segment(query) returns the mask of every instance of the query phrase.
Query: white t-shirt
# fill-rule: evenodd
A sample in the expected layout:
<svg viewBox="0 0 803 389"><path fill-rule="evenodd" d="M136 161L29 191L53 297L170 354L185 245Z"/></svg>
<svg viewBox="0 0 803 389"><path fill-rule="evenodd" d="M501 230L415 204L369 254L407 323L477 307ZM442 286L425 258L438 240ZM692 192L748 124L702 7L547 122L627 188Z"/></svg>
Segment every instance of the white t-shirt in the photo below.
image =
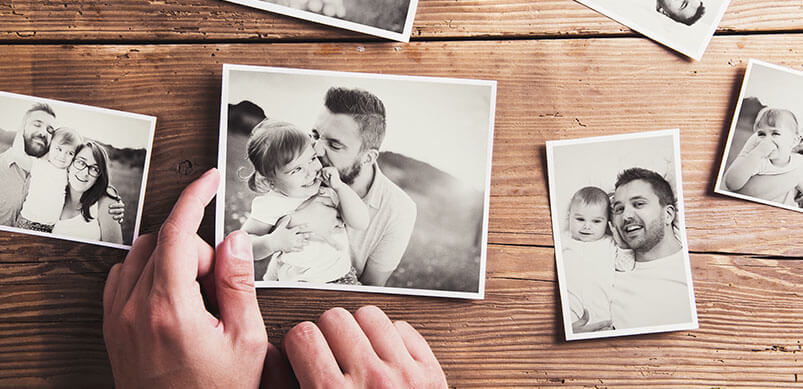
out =
<svg viewBox="0 0 803 389"><path fill-rule="evenodd" d="M313 282L322 283L333 281L343 277L351 270L349 243L345 228L340 227L335 229L331 236L325 237L327 241L311 239L308 244L303 250L296 252L278 253L272 255L266 274L262 277L266 280L279 281ZM251 217L266 224L275 225L281 217L292 213L309 198L301 198L289 197L276 192L270 192L255 198L252 202ZM338 201L336 193L330 188L322 186L316 196L331 199L337 207Z"/></svg>
<svg viewBox="0 0 803 389"><path fill-rule="evenodd" d="M52 232L53 234L67 236L79 239L83 239L97 241L101 239L101 231L99 221L97 216L98 212L98 202L90 206L89 212L92 217L91 221L86 221L81 213L69 219L61 220L56 222Z"/></svg>
<svg viewBox="0 0 803 389"><path fill-rule="evenodd" d="M618 330L632 328L692 322L692 311L688 287L684 251L682 249L671 255L648 262L636 262L634 270L629 272L615 272L613 294L611 309L614 327Z"/></svg>
<svg viewBox="0 0 803 389"><path fill-rule="evenodd" d="M27 196L24 201L20 215L26 219L35 222L47 225L53 225L58 221L62 211L65 199L67 182L67 176L66 169L61 169L54 166L44 158L34 158L30 173L30 182Z"/></svg>
<svg viewBox="0 0 803 389"><path fill-rule="evenodd" d="M567 292L578 300L572 308L572 320L577 321L583 314L583 309L587 310L589 314L588 324L606 320L611 320L610 303L614 279L615 261L618 250L611 236L605 236L594 242L582 242L567 236L560 241L563 245L563 261L567 284Z"/></svg>

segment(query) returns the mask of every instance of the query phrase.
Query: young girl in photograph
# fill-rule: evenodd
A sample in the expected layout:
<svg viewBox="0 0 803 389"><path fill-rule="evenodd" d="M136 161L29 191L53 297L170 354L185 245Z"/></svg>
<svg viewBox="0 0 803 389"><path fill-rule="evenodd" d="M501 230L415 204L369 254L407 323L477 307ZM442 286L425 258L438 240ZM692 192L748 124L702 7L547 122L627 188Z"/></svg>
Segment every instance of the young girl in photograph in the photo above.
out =
<svg viewBox="0 0 803 389"><path fill-rule="evenodd" d="M311 138L292 124L266 119L255 127L247 143L247 155L254 169L248 180L250 189L261 194L252 201L251 213L242 228L251 235L255 260L270 260L263 280L284 281L358 284L356 273L351 264L349 243L344 224L359 230L367 227L369 215L367 207L362 200L349 186L342 182L336 169L322 166L314 150ZM341 221L325 223L332 218L325 214L334 207Z"/></svg>
<svg viewBox="0 0 803 389"><path fill-rule="evenodd" d="M798 120L791 111L767 107L758 112L753 128L754 133L749 137L738 156L724 174L725 184L729 190L745 195L794 207L799 207L796 198L803 189L803 156L794 151L801 143Z"/></svg>
<svg viewBox="0 0 803 389"><path fill-rule="evenodd" d="M609 329L611 320L610 301L614 278L614 271L628 271L634 269L634 257L631 250L621 249L609 230L610 197L599 187L588 186L578 190L572 197L569 208L569 237L562 239L564 263L573 324L577 322L590 324L607 322L607 326L592 330ZM575 332L583 332L582 327L576 327Z"/></svg>
<svg viewBox="0 0 803 389"><path fill-rule="evenodd" d="M17 227L42 232L52 232L54 226L60 217L65 200L67 181L67 167L72 163L77 146L83 142L79 133L73 129L63 127L56 129L53 133L48 152L43 158L30 158L30 176L28 192L23 204L17 223Z"/></svg>

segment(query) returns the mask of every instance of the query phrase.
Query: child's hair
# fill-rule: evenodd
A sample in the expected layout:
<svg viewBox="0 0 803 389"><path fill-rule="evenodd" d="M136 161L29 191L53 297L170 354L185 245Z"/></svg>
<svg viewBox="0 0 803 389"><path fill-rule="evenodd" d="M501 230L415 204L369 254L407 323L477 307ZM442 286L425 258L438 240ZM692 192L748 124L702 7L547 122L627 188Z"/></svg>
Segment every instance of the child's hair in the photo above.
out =
<svg viewBox="0 0 803 389"><path fill-rule="evenodd" d="M610 198L606 192L597 187L591 186L580 188L573 196L570 202L570 206L576 203L580 203L585 205L600 204L605 206L607 215L610 205Z"/></svg>
<svg viewBox="0 0 803 389"><path fill-rule="evenodd" d="M765 107L758 112L753 128L753 132L756 132L760 126L766 126L774 128L778 127L784 119L791 119L791 121L794 126L793 130L795 135L799 135L799 125L796 117L793 112L784 109Z"/></svg>
<svg viewBox="0 0 803 389"><path fill-rule="evenodd" d="M77 130L71 128L65 127L60 127L54 131L53 136L51 142L51 146L58 144L76 146L83 143L83 139Z"/></svg>
<svg viewBox="0 0 803 389"><path fill-rule="evenodd" d="M311 142L310 137L305 133L290 123L266 119L255 126L247 143L247 157L255 169L247 178L249 188L256 192L266 192L270 190L268 182L275 177L275 172L297 158Z"/></svg>

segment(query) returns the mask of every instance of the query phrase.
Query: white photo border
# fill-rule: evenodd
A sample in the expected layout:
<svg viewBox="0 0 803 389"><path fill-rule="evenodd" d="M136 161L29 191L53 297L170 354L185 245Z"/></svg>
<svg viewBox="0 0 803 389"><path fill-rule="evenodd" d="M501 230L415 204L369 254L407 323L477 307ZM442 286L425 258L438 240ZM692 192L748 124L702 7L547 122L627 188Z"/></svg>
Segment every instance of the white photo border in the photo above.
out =
<svg viewBox="0 0 803 389"><path fill-rule="evenodd" d="M722 187L727 158L730 154L733 137L741 110L745 92L749 83L751 72L754 66L761 66L775 70L788 73L803 78L803 71L798 70L751 58L748 63L740 91L736 108L735 109L725 146L720 167L714 189L715 193L776 207L799 212L803 212L803 208L790 206L782 203L769 201L759 198L745 195L724 189Z"/></svg>
<svg viewBox="0 0 803 389"><path fill-rule="evenodd" d="M227 144L229 79L231 71L248 71L258 73L270 73L321 76L333 76L346 78L395 80L482 86L490 87L489 114L485 186L483 204L482 236L478 292L463 292L423 289L358 285L325 284L271 281L254 281L257 288L294 288L362 292L456 298L480 300L484 299L487 256L487 249L493 143L496 105L497 84L496 80L487 80L398 75L290 68L231 64L223 64L222 77L218 155L218 169L222 175L218 189L216 205L215 241L216 245L224 240L225 201L226 191L226 166Z"/></svg>
<svg viewBox="0 0 803 389"><path fill-rule="evenodd" d="M264 1L258 0L223 0L228 2L272 12L279 14L326 25L397 41L402 42L409 42L415 16L417 8L418 0L411 0L408 8L403 31L399 33L367 25L327 16L312 12L301 10Z"/></svg>
<svg viewBox="0 0 803 389"><path fill-rule="evenodd" d="M645 36L694 60L701 60L721 21L729 5L731 0L726 0L717 11L716 18L706 31L706 35L701 40L699 44L695 47L682 47L676 43L674 43L663 34L657 32L643 21L635 20L625 16L616 10L612 10L602 4L600 0L576 0L576 1L593 10L598 12L611 19L632 29Z"/></svg>
<svg viewBox="0 0 803 389"><path fill-rule="evenodd" d="M643 334L698 329L699 325L691 271L691 266L685 220L685 206L682 187L679 129L653 131L565 140L546 141L550 204L555 247L556 269L558 274L561 308L565 337L567 341L613 337ZM674 162L675 188L679 214L677 221L683 243L684 265L688 282L688 289L692 321L687 323L681 323L615 330L581 333L575 334L572 329L569 303L567 298L568 294L565 272L562 256L562 245L560 237L561 226L559 222L561 218L557 205L557 198L553 159L553 151L555 147L569 146L578 144L612 142L624 140L672 136Z"/></svg>
<svg viewBox="0 0 803 389"><path fill-rule="evenodd" d="M141 120L149 122L148 139L144 146L146 150L145 161L142 176L132 239L132 244L138 238L141 223L142 211L144 204L145 194L157 118L152 116L105 108L33 96L0 91L0 96L30 100L34 102L41 102L56 106L67 106L77 109L104 113ZM113 243L96 240L89 240L56 234L0 225L0 230L77 242L120 249L127 250L131 250L131 245Z"/></svg>

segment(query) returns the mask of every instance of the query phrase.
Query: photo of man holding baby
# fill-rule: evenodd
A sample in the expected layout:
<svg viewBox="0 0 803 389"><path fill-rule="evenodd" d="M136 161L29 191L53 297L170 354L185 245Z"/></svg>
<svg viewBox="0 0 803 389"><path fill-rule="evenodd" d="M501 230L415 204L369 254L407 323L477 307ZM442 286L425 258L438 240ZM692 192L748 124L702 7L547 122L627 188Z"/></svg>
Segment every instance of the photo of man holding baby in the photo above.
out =
<svg viewBox="0 0 803 389"><path fill-rule="evenodd" d="M97 125L114 123L103 120L103 115L91 118L73 105L60 106L58 102L32 102L31 98L3 93L0 97L4 111L8 111L0 127L0 180L6 184L0 188L0 229L88 242L97 242L115 247L130 245L138 218L136 208L126 209L126 202L136 207L142 184L144 166L131 169L123 177L133 176L138 180L132 183L112 178L121 168L125 153L113 145L119 143L108 136L101 137L107 144L94 139L99 133ZM13 131L5 130L11 127L14 117L21 118L21 124ZM54 107L58 108L66 118L60 122ZM144 138L148 139L149 124L144 122ZM141 149L141 162L145 162L145 150ZM129 154L137 154L136 150L128 150ZM93 125L79 125L85 121ZM102 131L108 133L105 126Z"/></svg>
<svg viewBox="0 0 803 389"><path fill-rule="evenodd" d="M800 211L803 207L803 162L800 121L803 110L802 99L803 73L762 62L752 60L748 66L740 97L740 101L735 113L715 190L718 193L788 209Z"/></svg>
<svg viewBox="0 0 803 389"><path fill-rule="evenodd" d="M696 328L697 322L683 222L677 130L627 135L547 142L547 150L554 235L565 330L567 340L615 336Z"/></svg>
<svg viewBox="0 0 803 389"><path fill-rule="evenodd" d="M228 109L221 121L221 149L226 151L218 164L225 167L226 184L223 207L218 207L218 238L239 228L249 233L255 254L255 276L258 286L281 286L441 295L473 298L482 293L490 154L493 90L490 81L464 85L456 81L386 79L379 76L274 68L247 68L223 71Z"/></svg>

